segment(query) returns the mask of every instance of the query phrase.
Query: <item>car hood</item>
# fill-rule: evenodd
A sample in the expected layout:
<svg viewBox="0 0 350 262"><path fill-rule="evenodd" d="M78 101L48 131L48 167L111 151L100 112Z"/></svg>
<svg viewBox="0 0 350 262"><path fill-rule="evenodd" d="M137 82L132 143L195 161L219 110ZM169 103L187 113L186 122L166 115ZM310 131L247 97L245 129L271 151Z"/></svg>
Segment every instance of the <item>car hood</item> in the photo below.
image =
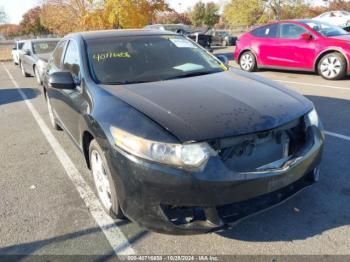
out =
<svg viewBox="0 0 350 262"><path fill-rule="evenodd" d="M103 85L102 88L121 99L159 124L178 138L181 142L200 141L233 136L268 130L282 125L300 117L312 109L312 103L301 95L264 78L238 70L231 70L225 72L181 79L157 82L125 85L121 86Z"/></svg>
<svg viewBox="0 0 350 262"><path fill-rule="evenodd" d="M38 54L36 55L38 59L42 60L46 62L48 62L49 59L52 53L44 53L42 54Z"/></svg>

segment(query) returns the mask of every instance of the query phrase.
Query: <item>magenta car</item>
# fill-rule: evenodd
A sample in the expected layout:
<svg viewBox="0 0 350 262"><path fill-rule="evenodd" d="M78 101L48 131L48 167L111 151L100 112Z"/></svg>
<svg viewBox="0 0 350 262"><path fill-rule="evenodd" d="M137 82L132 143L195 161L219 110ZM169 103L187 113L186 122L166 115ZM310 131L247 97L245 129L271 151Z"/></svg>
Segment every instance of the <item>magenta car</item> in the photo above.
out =
<svg viewBox="0 0 350 262"><path fill-rule="evenodd" d="M343 78L350 73L350 34L344 30L340 28L324 22L313 20L290 20L271 23L254 29L240 37L237 43L234 55L242 70L252 72L260 68L282 69L302 71L308 71L317 72L326 79L331 80L338 80Z"/></svg>

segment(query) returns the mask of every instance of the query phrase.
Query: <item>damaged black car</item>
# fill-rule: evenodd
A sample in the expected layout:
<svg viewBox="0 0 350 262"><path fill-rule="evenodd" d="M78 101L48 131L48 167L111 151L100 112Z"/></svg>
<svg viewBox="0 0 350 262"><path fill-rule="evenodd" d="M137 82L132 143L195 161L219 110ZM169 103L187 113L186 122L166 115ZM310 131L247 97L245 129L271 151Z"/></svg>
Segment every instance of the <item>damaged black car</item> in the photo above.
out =
<svg viewBox="0 0 350 262"><path fill-rule="evenodd" d="M172 234L194 234L211 232L228 228L238 221L284 201L318 180L324 137L321 123L313 104L303 96L276 83L253 74L230 68L197 44L182 36L170 32L153 30L114 30L110 31L75 33L67 36L58 44L48 65L44 80L44 91L51 123L54 128L64 130L83 153L94 180L97 194L105 210L112 216L118 218L127 218L151 230Z"/></svg>

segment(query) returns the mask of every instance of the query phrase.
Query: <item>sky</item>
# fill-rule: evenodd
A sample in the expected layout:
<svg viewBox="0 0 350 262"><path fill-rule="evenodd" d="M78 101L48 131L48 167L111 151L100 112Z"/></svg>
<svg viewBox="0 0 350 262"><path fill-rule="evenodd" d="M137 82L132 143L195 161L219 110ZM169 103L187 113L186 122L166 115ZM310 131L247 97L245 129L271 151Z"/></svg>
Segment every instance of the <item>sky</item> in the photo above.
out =
<svg viewBox="0 0 350 262"><path fill-rule="evenodd" d="M0 7L3 6L9 18L10 23L18 24L21 20L23 14L31 8L37 6L41 1L39 0L0 0ZM183 12L194 5L198 0L167 0L171 8L172 8L179 12ZM225 2L229 0L202 0L202 2L208 2L213 1L220 4ZM311 0L316 4L322 3L322 0Z"/></svg>

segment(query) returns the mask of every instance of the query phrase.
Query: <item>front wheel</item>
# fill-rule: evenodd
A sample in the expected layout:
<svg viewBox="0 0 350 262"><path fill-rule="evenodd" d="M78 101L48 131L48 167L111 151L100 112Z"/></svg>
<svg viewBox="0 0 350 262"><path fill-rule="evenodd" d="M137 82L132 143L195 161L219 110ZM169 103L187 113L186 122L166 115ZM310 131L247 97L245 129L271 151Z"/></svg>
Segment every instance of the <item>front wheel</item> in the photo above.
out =
<svg viewBox="0 0 350 262"><path fill-rule="evenodd" d="M90 144L89 149L89 156L91 169L99 199L105 211L113 218L121 219L125 219L125 217L119 205L119 204L116 192L116 188L113 182L108 166L107 161L101 148L98 144L96 140L92 140Z"/></svg>
<svg viewBox="0 0 350 262"><path fill-rule="evenodd" d="M331 53L326 55L320 60L320 61L318 65L318 71L320 75L324 78L328 80L338 80L342 79L346 76L347 64L345 59L342 54L338 53Z"/></svg>
<svg viewBox="0 0 350 262"><path fill-rule="evenodd" d="M249 72L253 72L257 70L257 62L255 57L253 53L249 51L242 54L239 60L239 64L242 70Z"/></svg>

